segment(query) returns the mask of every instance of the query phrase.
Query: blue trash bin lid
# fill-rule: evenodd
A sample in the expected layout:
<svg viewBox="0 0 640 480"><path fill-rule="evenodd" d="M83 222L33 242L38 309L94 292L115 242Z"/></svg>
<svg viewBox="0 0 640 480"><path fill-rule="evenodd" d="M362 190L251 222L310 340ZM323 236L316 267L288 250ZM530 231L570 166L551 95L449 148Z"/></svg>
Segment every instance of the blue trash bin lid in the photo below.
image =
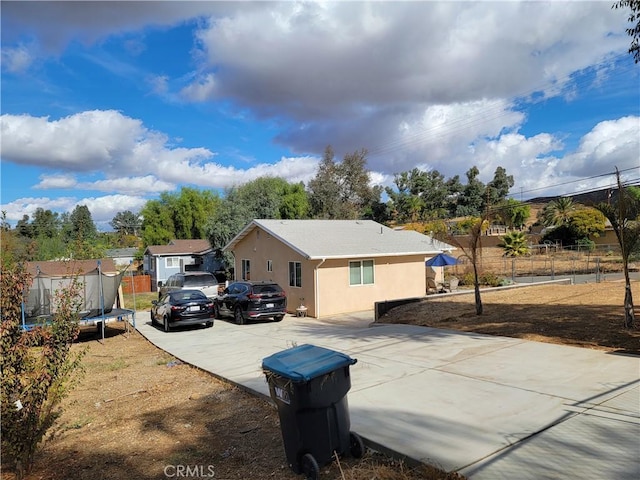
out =
<svg viewBox="0 0 640 480"><path fill-rule="evenodd" d="M357 360L352 358L345 354L328 349L312 345L306 344L279 352L263 359L262 368L266 370L297 382L307 381L343 367L355 364Z"/></svg>

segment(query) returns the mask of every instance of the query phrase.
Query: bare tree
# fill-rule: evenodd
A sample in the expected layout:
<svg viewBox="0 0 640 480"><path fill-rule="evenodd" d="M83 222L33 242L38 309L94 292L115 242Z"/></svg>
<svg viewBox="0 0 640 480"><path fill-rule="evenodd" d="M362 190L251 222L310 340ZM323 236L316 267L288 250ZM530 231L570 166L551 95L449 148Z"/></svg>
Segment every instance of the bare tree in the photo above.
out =
<svg viewBox="0 0 640 480"><path fill-rule="evenodd" d="M474 280L475 302L476 315L482 315L483 311L482 299L481 299L479 279L479 263L481 259L482 249L482 243L481 241L483 232L487 229L489 222L485 213L485 216L476 218L464 242L460 241L460 237L449 235L447 240L462 250L463 254L471 261L474 274Z"/></svg>

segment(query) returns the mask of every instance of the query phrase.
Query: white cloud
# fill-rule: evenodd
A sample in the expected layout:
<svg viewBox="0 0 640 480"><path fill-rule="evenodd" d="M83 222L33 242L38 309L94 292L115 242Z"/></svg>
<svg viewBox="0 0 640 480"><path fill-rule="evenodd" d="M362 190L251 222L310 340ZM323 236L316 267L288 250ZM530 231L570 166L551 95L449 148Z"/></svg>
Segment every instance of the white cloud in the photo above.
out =
<svg viewBox="0 0 640 480"><path fill-rule="evenodd" d="M318 160L311 157L283 158L273 164L263 163L242 169L213 162L216 154L204 148L171 147L165 134L147 129L140 120L127 117L116 111L89 111L56 120L40 117L4 115L0 118L0 129L3 139L1 150L3 160L20 164L41 166L65 172L104 174L105 179L81 181L69 173L59 173L43 176L36 188L81 188L89 190L110 191L130 194L135 191L143 193L158 193L165 190L173 190L176 184L189 184L213 188L221 188L239 184L266 175L283 177L291 181L306 181L313 176Z"/></svg>
<svg viewBox="0 0 640 480"><path fill-rule="evenodd" d="M107 195L99 197L60 197L56 198L42 197L28 197L17 199L9 203L2 205L2 210L7 212L7 219L10 223L14 223L27 215L32 216L38 208L60 212L71 213L78 205L86 205L91 213L93 220L101 230L109 230L108 224L118 212L129 210L137 213L146 203L147 199L141 196L131 195Z"/></svg>
<svg viewBox="0 0 640 480"><path fill-rule="evenodd" d="M7 71L13 73L23 73L29 68L33 61L33 56L27 47L23 45L19 45L15 47L3 47L1 51L1 58L2 68Z"/></svg>
<svg viewBox="0 0 640 480"><path fill-rule="evenodd" d="M599 171L603 172L611 171L615 165L621 170L637 167L640 174L640 117L628 116L615 120L601 122L582 138L579 146L576 152L564 158L561 166L563 170L577 176L587 176L595 174Z"/></svg>

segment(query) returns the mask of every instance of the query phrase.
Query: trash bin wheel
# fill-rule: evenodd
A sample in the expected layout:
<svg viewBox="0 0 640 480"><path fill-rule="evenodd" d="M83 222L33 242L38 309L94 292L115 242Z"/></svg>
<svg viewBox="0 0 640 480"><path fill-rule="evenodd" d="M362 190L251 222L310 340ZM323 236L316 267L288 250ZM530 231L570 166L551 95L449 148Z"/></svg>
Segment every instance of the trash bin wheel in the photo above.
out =
<svg viewBox="0 0 640 480"><path fill-rule="evenodd" d="M302 456L301 463L301 469L305 476L306 480L318 480L320 471L320 469L316 460L312 454L308 453Z"/></svg>
<svg viewBox="0 0 640 480"><path fill-rule="evenodd" d="M362 458L365 452L365 447L364 443L362 439L358 434L354 432L350 432L350 451L351 455L355 458Z"/></svg>

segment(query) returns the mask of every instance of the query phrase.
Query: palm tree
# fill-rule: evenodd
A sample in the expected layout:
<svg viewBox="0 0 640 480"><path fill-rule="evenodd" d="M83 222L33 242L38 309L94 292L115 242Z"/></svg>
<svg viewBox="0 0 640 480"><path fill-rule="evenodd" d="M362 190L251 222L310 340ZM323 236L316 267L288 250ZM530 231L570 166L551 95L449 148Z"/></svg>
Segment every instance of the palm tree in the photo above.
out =
<svg viewBox="0 0 640 480"><path fill-rule="evenodd" d="M527 255L530 251L526 236L523 232L513 231L502 237L502 242L498 246L502 247L505 252L504 254L509 257L515 257Z"/></svg>
<svg viewBox="0 0 640 480"><path fill-rule="evenodd" d="M543 224L547 226L559 226L568 224L572 213L577 209L577 205L573 203L572 199L568 197L561 197L548 203L545 207L542 214Z"/></svg>
<svg viewBox="0 0 640 480"><path fill-rule="evenodd" d="M630 254L640 246L640 191L631 187L623 188L620 179L618 170L616 169L618 188L618 198L614 205L603 203L594 206L605 215L612 225L620 246L623 263L623 268L625 280L625 289L624 306L625 314L624 327L629 329L634 327L635 320L634 309L628 265Z"/></svg>

